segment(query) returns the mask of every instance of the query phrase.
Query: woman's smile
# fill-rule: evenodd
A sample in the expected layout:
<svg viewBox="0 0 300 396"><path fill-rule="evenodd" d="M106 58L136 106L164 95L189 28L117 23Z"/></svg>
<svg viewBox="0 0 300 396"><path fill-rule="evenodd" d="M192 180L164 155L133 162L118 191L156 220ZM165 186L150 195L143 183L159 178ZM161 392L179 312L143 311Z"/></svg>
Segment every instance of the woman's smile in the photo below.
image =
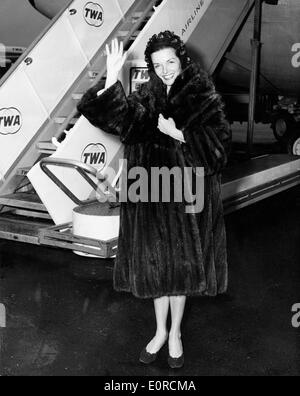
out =
<svg viewBox="0 0 300 396"><path fill-rule="evenodd" d="M152 56L152 61L155 72L158 77L162 80L165 85L169 86L169 87L173 85L177 77L181 74L182 70L181 62L179 58L177 57L176 52L174 48L168 47L170 48L165 48L153 53Z"/></svg>
<svg viewBox="0 0 300 396"><path fill-rule="evenodd" d="M174 73L171 74L165 75L164 74L163 78L168 81L173 79L174 77Z"/></svg>

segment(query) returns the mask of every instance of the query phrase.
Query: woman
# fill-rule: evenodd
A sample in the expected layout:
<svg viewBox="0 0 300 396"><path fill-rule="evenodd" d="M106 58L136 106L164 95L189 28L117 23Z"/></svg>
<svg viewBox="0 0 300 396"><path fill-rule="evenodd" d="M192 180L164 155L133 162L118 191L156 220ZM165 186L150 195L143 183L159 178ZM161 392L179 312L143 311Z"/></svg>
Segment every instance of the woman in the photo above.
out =
<svg viewBox="0 0 300 396"><path fill-rule="evenodd" d="M214 296L227 290L227 271L226 240L220 186L220 170L226 165L230 134L228 125L224 118L222 103L206 73L197 65L192 62L181 39L172 32L166 31L154 36L149 40L145 53L150 75L150 81L142 85L139 90L127 98L118 77L126 58L121 45L114 39L110 49L107 45L107 77L105 89L101 91L99 83L85 94L77 109L94 125L108 133L119 135L124 147L129 170L136 166L143 167L150 173L153 167L205 168L205 195L204 210L200 213L187 213L185 203L173 202L130 202L121 204L121 220L118 252L114 272L114 286L117 291L132 292L137 298L153 298L157 328L156 335L141 353L140 361L146 364L154 362L158 353L168 339L169 353L168 362L171 368L181 368L185 362L181 337L181 325L187 296ZM170 308L172 323L170 332L167 331L167 319Z"/></svg>

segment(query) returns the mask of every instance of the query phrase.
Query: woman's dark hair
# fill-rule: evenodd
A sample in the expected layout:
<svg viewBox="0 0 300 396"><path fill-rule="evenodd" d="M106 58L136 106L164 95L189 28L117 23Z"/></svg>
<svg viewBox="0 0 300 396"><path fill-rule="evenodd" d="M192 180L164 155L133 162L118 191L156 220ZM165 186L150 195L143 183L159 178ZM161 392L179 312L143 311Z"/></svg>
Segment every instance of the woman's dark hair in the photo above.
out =
<svg viewBox="0 0 300 396"><path fill-rule="evenodd" d="M147 64L149 71L154 71L154 68L152 60L151 55L156 52L166 48L174 48L176 52L176 56L180 59L182 68L183 70L191 64L191 59L189 56L185 45L178 35L173 32L169 31L165 31L156 35L156 34L151 37L147 44L145 52L145 60Z"/></svg>

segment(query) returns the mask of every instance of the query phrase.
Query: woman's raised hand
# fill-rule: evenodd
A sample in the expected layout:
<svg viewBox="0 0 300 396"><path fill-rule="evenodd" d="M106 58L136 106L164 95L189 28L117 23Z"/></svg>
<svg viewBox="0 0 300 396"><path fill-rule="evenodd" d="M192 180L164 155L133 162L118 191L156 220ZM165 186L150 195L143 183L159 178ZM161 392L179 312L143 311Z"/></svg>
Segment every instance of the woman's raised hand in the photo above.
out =
<svg viewBox="0 0 300 396"><path fill-rule="evenodd" d="M107 73L106 88L107 88L114 84L118 81L119 74L126 60L127 55L126 51L124 54L123 42L119 43L118 39L114 39L111 43L111 47L108 45L106 45L107 61Z"/></svg>

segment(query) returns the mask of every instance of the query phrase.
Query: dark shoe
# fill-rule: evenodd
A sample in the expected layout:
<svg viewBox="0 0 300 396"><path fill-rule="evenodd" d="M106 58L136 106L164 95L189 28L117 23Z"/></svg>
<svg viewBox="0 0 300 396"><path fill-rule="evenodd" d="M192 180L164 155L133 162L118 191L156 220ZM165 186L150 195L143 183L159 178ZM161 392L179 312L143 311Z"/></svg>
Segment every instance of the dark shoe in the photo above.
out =
<svg viewBox="0 0 300 396"><path fill-rule="evenodd" d="M148 352L147 352L146 348L144 348L141 353L140 356L139 361L144 364L148 365L153 363L156 360L158 353L152 354Z"/></svg>
<svg viewBox="0 0 300 396"><path fill-rule="evenodd" d="M147 351L147 347L143 349L140 355L139 361L144 364L146 364L148 365L153 363L157 358L159 351L156 353L152 354ZM164 341L164 343L161 348L160 350L163 348L168 338L168 333Z"/></svg>
<svg viewBox="0 0 300 396"><path fill-rule="evenodd" d="M169 355L168 359L168 363L171 369L179 369L183 367L184 365L184 354L183 354L178 358L173 358Z"/></svg>

